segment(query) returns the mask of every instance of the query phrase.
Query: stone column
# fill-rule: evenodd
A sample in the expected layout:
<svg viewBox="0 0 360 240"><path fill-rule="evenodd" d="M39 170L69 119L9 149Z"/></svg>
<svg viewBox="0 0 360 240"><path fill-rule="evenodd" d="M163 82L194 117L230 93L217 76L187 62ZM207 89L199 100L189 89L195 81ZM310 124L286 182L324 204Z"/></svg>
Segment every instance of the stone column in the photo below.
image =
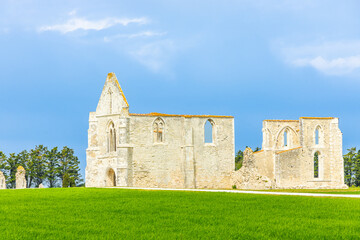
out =
<svg viewBox="0 0 360 240"><path fill-rule="evenodd" d="M0 170L0 189L6 189L6 185L5 178L2 172Z"/></svg>
<svg viewBox="0 0 360 240"><path fill-rule="evenodd" d="M185 119L184 126L184 133L185 145L183 146L184 156L184 187L187 188L196 188L196 163L195 159L194 142L194 129L192 128L192 124L191 119Z"/></svg>
<svg viewBox="0 0 360 240"><path fill-rule="evenodd" d="M26 188L25 170L25 169L21 166L20 165L17 169L16 178L16 189L22 189Z"/></svg>
<svg viewBox="0 0 360 240"><path fill-rule="evenodd" d="M117 156L116 179L116 186L129 186L129 187L133 186L133 179L132 162L132 158L133 148L130 144L130 117L123 117L118 120L118 126L117 137L118 141L117 148Z"/></svg>

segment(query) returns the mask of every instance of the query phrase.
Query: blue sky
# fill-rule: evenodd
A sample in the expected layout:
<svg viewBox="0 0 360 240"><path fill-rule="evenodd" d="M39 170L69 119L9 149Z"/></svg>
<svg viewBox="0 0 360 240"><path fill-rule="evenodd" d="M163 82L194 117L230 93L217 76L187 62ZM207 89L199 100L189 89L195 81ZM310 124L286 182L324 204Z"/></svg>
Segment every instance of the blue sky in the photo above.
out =
<svg viewBox="0 0 360 240"><path fill-rule="evenodd" d="M17 152L42 144L50 147L67 145L75 150L81 162L82 172L85 168L85 151L87 144L88 114L95 109L108 72L115 72L127 98L132 113L158 112L180 114L206 114L231 115L235 117L236 150L243 149L246 145L254 147L261 146L262 134L262 119L297 119L302 116L339 117L343 137L344 149L355 146L360 147L360 1L286 1L282 0L202 1L11 1L1 0L0 7L0 149L6 153Z"/></svg>

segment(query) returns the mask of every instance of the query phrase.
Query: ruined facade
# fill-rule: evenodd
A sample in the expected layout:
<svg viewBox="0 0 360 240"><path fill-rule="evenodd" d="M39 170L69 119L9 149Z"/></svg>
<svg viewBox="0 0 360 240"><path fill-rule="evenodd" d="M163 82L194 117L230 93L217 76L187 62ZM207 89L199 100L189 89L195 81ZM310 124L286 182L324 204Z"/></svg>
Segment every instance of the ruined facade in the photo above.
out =
<svg viewBox="0 0 360 240"><path fill-rule="evenodd" d="M231 188L234 184L237 188L249 189L302 188L345 188L342 149L342 134L338 127L338 118L308 118L304 117L297 120L263 120L263 139L262 150L254 153L250 148L245 149L243 167L235 172L234 153L234 118L227 116L197 115L178 115L154 113L146 114L139 114L129 113L129 106L124 94L114 74L109 72L96 111L90 113L89 120L86 179L86 187L124 186L143 187L196 188ZM210 133L206 134L207 127Z"/></svg>
<svg viewBox="0 0 360 240"><path fill-rule="evenodd" d="M317 118L303 117L298 120L267 120L263 121L263 139L262 150L254 153L248 148L244 153L244 163L242 168L233 174L233 182L238 188L253 189L286 188L346 188L344 181L344 172L342 150L342 134L339 128L339 123L338 118Z"/></svg>
<svg viewBox="0 0 360 240"><path fill-rule="evenodd" d="M129 106L124 94L114 74L109 72L96 111L90 113L89 120L86 179L86 187L122 186L149 187L194 188L229 188L231 184L231 177L234 170L234 118L227 116L197 115L178 115L154 113L146 114L137 114L129 113Z"/></svg>

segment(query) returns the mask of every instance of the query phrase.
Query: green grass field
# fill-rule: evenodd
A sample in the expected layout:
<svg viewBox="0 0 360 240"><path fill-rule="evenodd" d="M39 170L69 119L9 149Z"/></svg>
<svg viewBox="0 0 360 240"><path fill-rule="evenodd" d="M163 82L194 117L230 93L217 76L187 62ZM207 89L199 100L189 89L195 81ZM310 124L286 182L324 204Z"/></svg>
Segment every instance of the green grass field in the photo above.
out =
<svg viewBox="0 0 360 240"><path fill-rule="evenodd" d="M0 190L0 239L7 239L148 239L192 239L196 238L211 239L342 239L360 238L360 199L328 198L289 196L279 196L225 193L203 192L153 191L114 189L98 189L72 188L67 189L44 189Z"/></svg>
<svg viewBox="0 0 360 240"><path fill-rule="evenodd" d="M351 187L347 189L284 189L278 190L280 189L270 190L257 190L260 191L281 192L288 192L307 193L321 193L340 194L360 194L360 187Z"/></svg>

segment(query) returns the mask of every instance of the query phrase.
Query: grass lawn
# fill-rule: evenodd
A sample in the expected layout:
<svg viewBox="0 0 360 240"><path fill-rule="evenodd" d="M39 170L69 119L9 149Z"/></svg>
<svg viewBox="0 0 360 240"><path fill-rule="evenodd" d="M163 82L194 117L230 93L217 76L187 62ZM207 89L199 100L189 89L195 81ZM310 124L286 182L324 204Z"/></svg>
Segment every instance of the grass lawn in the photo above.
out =
<svg viewBox="0 0 360 240"><path fill-rule="evenodd" d="M257 190L260 191L281 192L289 192L308 193L322 193L341 194L360 194L360 187L351 187L347 189L288 189L264 190Z"/></svg>
<svg viewBox="0 0 360 240"><path fill-rule="evenodd" d="M331 239L341 239L360 238L360 199L330 198L261 195L207 192L155 191L113 189L68 188L70 189L44 189L0 190L0 239L122 239L126 238L131 239L192 239L196 238L215 239Z"/></svg>

